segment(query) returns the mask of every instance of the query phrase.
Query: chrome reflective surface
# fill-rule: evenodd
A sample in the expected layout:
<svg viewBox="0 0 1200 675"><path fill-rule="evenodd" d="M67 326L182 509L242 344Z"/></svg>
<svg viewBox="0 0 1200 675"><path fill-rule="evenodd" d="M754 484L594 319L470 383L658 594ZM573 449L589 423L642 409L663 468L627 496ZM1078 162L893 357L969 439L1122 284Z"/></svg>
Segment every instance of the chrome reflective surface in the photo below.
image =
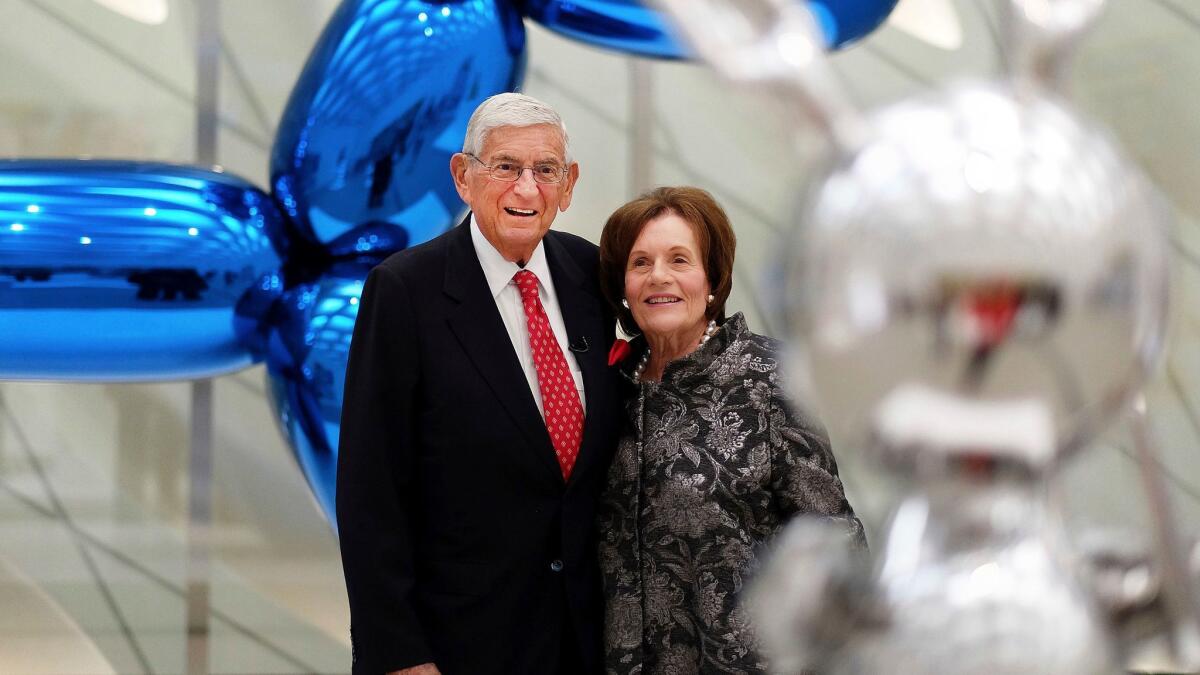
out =
<svg viewBox="0 0 1200 675"><path fill-rule="evenodd" d="M320 506L332 525L336 527L334 500L338 442L345 372L350 342L363 284L373 262L341 262L312 279L289 285L271 311L267 359L270 397L280 423Z"/></svg>
<svg viewBox="0 0 1200 675"><path fill-rule="evenodd" d="M516 0L527 16L550 29L573 39L607 49L644 56L673 59L690 58L690 50L676 38L660 12L652 8L654 0ZM819 23L827 45L831 48L840 48L868 34L883 22L896 4L898 0L806 0Z"/></svg>
<svg viewBox="0 0 1200 675"><path fill-rule="evenodd" d="M845 94L839 77L821 55L827 39L818 21L822 13L793 0L654 0L670 15L692 49L726 79L749 86L772 96L828 137L834 145L847 151L859 142L864 132L862 115Z"/></svg>
<svg viewBox="0 0 1200 675"><path fill-rule="evenodd" d="M461 149L468 116L486 96L519 87L524 65L524 27L516 10L503 0L424 2L413 0L346 0L336 11L315 46L284 111L273 147L270 172L273 194L301 236L326 248L332 255L383 254L429 239L454 223L463 209L448 170L450 156Z"/></svg>
<svg viewBox="0 0 1200 675"><path fill-rule="evenodd" d="M246 367L258 356L238 336L247 328L238 308L249 288L280 264L281 218L269 196L234 176L185 166L139 162L64 160L0 160L0 345L0 377L8 379L97 380L185 379L210 376Z"/></svg>
<svg viewBox="0 0 1200 675"><path fill-rule="evenodd" d="M779 673L799 673L802 667L833 675L889 673L982 675L1088 673L1118 673L1115 652L1095 603L1079 579L1076 564L1036 488L1027 482L957 480L923 489L901 501L894 513L872 573L846 555L844 536L823 522L795 521L784 533L774 556L754 591L757 624Z"/></svg>
<svg viewBox="0 0 1200 675"><path fill-rule="evenodd" d="M951 396L980 405L1031 401L1046 408L1060 450L1070 451L1093 438L1101 423L1114 416L1155 363L1163 340L1166 281L1165 213L1152 189L1103 132L1088 126L1053 96L1031 93L1022 97L1005 85L970 84L885 109L870 120L872 136L856 153L840 158L797 217L800 230L792 245L784 296L794 334L805 337L792 368L810 373L826 422L858 449L880 431L881 417L916 391ZM968 446L980 439L960 438Z"/></svg>

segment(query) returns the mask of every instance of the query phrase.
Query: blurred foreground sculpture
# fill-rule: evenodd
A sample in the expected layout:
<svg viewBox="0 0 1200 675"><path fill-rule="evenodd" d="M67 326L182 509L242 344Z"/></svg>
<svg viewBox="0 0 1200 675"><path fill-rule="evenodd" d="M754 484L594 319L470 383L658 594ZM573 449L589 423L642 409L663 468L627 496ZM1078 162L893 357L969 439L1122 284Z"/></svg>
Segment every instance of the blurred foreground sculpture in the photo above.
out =
<svg viewBox="0 0 1200 675"><path fill-rule="evenodd" d="M765 647L779 672L986 674L1119 672L1130 651L1150 637L1168 636L1183 667L1200 667L1197 596L1172 525L1141 406L1135 412L1135 430L1157 538L1153 552L1105 543L1083 552L1073 546L1046 496L1062 462L1093 440L1102 424L1126 409L1159 359L1165 327L1167 288L1165 213L1153 189L1104 132L1083 121L1062 96L1070 48L1102 8L1102 0L1014 0L1007 4L1009 74L1000 81L966 83L863 116L843 99L821 51L812 17L788 0L662 0L698 53L729 79L769 91L830 137L832 150L826 170L809 191L773 287L798 345L790 364L798 399L815 401L846 451L861 451L901 489L873 565L851 559L840 538L817 523L798 522L782 538L751 600Z"/></svg>

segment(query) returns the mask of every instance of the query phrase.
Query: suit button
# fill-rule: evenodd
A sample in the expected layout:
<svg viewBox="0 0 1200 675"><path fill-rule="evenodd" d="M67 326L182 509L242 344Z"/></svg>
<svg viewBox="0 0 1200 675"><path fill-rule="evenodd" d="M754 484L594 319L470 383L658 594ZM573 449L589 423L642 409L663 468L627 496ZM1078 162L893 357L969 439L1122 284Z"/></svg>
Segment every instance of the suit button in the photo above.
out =
<svg viewBox="0 0 1200 675"><path fill-rule="evenodd" d="M559 559L554 559L550 564L550 569L554 572L561 572L564 566L563 561Z"/></svg>

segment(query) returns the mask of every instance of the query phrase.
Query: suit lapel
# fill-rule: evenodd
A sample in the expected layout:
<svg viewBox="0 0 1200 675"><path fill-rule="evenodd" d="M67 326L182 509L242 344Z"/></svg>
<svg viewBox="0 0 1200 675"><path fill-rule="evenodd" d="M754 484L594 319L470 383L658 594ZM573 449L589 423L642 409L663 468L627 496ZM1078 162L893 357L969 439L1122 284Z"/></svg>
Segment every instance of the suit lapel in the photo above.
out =
<svg viewBox="0 0 1200 675"><path fill-rule="evenodd" d="M574 354L583 376L586 399L585 422L579 455L568 484L573 484L577 476L583 474L591 464L603 455L602 449L595 446L600 433L596 425L607 423L609 416L603 405L607 398L607 343L598 299L593 291L589 290L589 274L594 275L596 271L580 269L551 231L543 239L549 265L554 281L557 298L567 332L568 344L574 346ZM584 344L588 345L585 350L578 349Z"/></svg>
<svg viewBox="0 0 1200 675"><path fill-rule="evenodd" d="M471 242L469 219L456 229L447 251L446 272L443 291L459 304L448 316L449 325L474 365L507 412L528 440L536 461L561 483L561 472L543 419L538 410L504 324L489 289Z"/></svg>

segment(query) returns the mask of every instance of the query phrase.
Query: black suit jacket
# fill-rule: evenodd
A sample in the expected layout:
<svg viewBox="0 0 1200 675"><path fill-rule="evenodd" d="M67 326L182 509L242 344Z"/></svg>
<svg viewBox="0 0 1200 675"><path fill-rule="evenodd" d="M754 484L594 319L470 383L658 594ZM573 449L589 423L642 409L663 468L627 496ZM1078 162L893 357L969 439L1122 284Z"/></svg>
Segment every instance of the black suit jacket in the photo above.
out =
<svg viewBox="0 0 1200 675"><path fill-rule="evenodd" d="M556 673L565 631L572 631L588 673L601 671L602 604L594 541L594 506L616 443L619 409L616 377L605 361L613 322L599 295L596 247L578 236L551 231L542 239L571 345L588 347L575 355L583 375L586 402L585 425L580 452L569 480L564 483L551 442L474 251L468 222L429 242L391 256L371 272L365 284L350 351L342 418L337 483L337 518L350 606L355 673L378 673L428 662L436 663L444 675Z"/></svg>

